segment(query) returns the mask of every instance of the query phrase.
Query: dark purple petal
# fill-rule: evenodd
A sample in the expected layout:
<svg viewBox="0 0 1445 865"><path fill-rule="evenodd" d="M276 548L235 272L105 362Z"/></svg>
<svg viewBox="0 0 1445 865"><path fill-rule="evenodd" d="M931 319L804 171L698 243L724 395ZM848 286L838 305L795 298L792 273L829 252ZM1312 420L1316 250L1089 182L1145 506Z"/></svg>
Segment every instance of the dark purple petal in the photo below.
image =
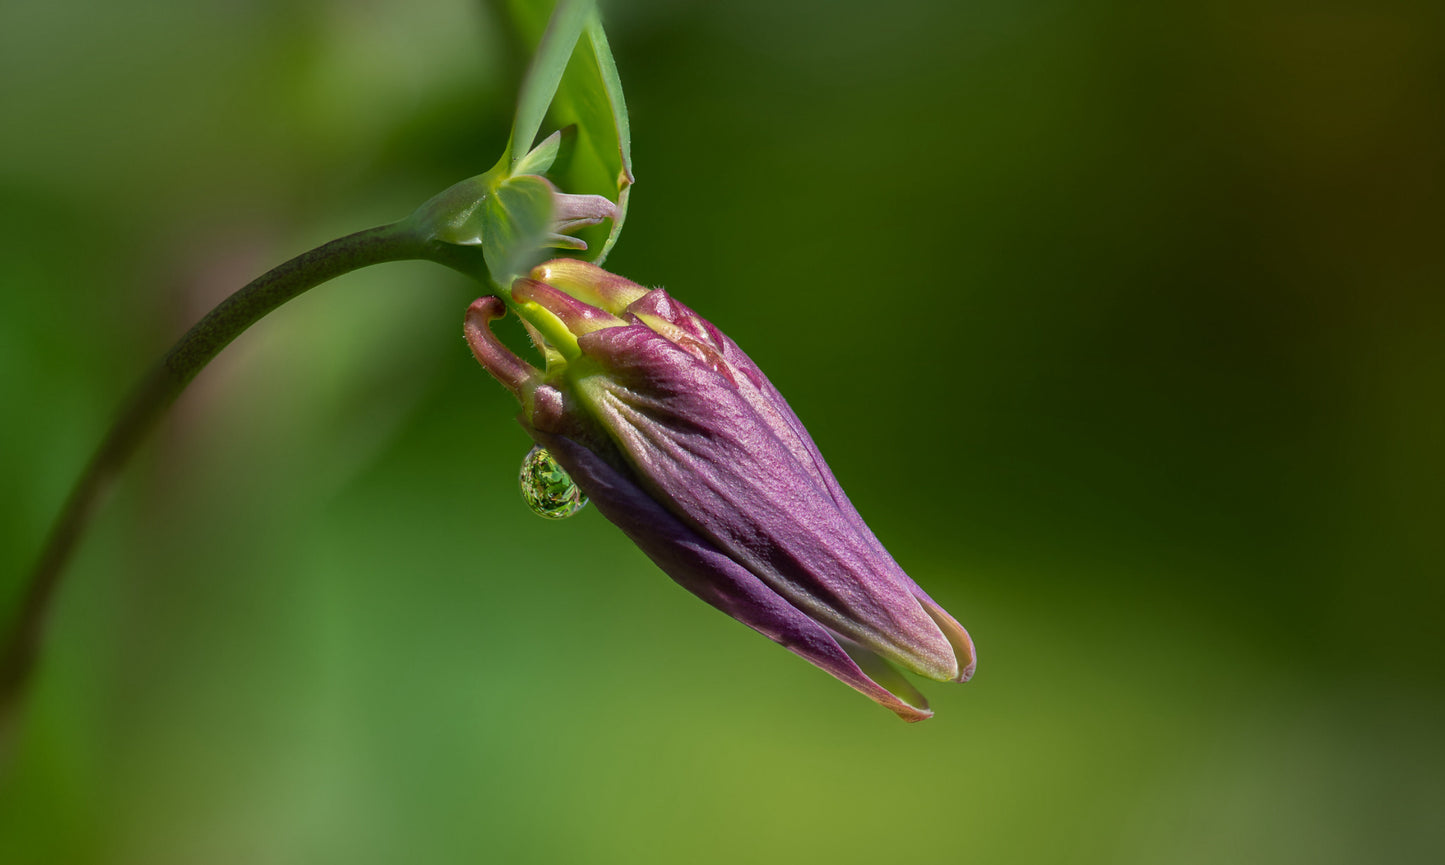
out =
<svg viewBox="0 0 1445 865"><path fill-rule="evenodd" d="M910 721L923 720L933 715L916 690L891 671L894 687L914 702L910 703L869 676L831 633L668 511L625 474L569 438L529 428L531 436L554 456L607 519L619 527L648 557L679 584L709 604L769 638ZM879 677L891 676L885 664L865 650L853 650L876 670Z"/></svg>
<svg viewBox="0 0 1445 865"><path fill-rule="evenodd" d="M922 675L939 680L956 679L965 660L957 657L954 644L915 598L916 587L868 533L864 535L835 502L827 481L808 452L779 438L779 420L764 416L742 395L733 380L678 344L640 324L596 331L578 338L583 354L606 373L579 378L576 394L615 439L645 488L663 506L817 622Z"/></svg>
<svg viewBox="0 0 1445 865"><path fill-rule="evenodd" d="M739 393L784 446L790 449L801 465L810 468L838 510L873 552L876 564L891 571L894 580L906 585L952 646L958 663L957 681L968 681L976 666L975 649L967 631L903 572L861 517L839 484L804 426L785 399L762 371L736 343L707 321L659 288L632 304L627 311L664 320L709 346L733 372L731 379L737 384Z"/></svg>

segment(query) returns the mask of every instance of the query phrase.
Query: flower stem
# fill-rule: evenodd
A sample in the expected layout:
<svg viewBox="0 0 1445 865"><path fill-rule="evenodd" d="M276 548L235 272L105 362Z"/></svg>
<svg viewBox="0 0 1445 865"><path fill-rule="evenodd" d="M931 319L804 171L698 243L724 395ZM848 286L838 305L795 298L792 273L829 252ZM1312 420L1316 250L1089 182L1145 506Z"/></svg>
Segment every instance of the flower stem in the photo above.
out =
<svg viewBox="0 0 1445 865"><path fill-rule="evenodd" d="M393 224L365 230L329 242L285 262L229 296L180 338L132 392L69 494L24 589L15 614L0 640L0 747L5 738L35 662L47 614L65 568L101 498L142 441L191 380L230 342L268 313L311 288L343 274L381 262L427 258L461 269L456 258L460 253L434 241L410 219Z"/></svg>

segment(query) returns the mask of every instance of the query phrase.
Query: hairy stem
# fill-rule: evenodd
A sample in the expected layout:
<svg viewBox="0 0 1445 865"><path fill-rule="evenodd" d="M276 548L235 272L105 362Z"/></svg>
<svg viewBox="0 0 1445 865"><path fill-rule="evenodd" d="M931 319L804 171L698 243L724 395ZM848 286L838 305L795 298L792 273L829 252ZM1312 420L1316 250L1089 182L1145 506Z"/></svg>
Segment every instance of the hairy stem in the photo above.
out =
<svg viewBox="0 0 1445 865"><path fill-rule="evenodd" d="M0 640L0 740L4 736L34 665L47 613L66 565L104 493L142 441L191 380L230 342L268 313L307 290L343 274L381 262L426 258L456 267L455 253L426 238L409 220L350 234L304 253L271 270L228 297L191 328L148 373L123 406L67 498L24 589L16 613Z"/></svg>

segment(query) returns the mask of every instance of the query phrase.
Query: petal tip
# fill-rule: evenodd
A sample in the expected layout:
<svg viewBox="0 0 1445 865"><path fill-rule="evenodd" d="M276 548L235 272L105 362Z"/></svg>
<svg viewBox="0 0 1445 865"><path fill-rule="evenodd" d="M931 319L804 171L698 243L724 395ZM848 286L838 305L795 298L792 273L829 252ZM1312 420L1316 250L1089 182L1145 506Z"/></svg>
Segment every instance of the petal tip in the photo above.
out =
<svg viewBox="0 0 1445 865"><path fill-rule="evenodd" d="M902 709L894 709L897 717L907 723L912 724L927 720L933 717L934 713L932 709L920 709L915 707L909 706L906 711Z"/></svg>
<svg viewBox="0 0 1445 865"><path fill-rule="evenodd" d="M945 677L947 680L961 683L971 679L976 669L976 653L973 641L965 628L941 607L925 594L920 591L915 594L916 599L935 624L951 649L951 656L956 674Z"/></svg>
<svg viewBox="0 0 1445 865"><path fill-rule="evenodd" d="M956 681L960 683L966 683L972 679L976 670L976 658L971 655L966 666L962 668Z"/></svg>

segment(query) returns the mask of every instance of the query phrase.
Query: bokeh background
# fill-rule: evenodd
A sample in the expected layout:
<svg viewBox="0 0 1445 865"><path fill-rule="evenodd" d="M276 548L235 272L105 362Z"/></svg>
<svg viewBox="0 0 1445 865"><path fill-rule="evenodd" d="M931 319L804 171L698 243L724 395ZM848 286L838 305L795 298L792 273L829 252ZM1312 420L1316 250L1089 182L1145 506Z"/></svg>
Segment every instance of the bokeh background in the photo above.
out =
<svg viewBox="0 0 1445 865"><path fill-rule="evenodd" d="M476 287L426 263L388 264L314 290L248 333L199 379L125 476L80 551L58 603L40 677L0 785L0 863L708 863L712 862L1423 863L1445 859L1445 399L1445 171L1445 18L1435 4L1208 0L1187 4L813 0L620 0L609 7L609 30L632 111L638 186L612 269L671 290L735 336L790 398L861 511L904 567L971 629L981 652L978 677L966 686L925 685L938 717L912 727L679 590L594 512L549 524L522 506L514 475L527 446L508 397L469 358L459 324ZM122 393L161 350L218 298L274 264L331 237L400 217L439 189L490 166L504 144L521 58L500 9L470 1L5 0L0 18L0 597L11 603L48 523Z"/></svg>

